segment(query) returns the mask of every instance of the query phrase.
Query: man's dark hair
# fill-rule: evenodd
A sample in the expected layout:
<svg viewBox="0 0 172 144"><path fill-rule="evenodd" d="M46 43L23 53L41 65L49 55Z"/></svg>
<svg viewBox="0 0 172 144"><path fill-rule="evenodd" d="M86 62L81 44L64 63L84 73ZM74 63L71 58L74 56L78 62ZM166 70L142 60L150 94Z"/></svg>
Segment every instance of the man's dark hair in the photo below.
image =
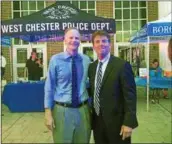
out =
<svg viewBox="0 0 172 144"><path fill-rule="evenodd" d="M100 30L95 32L92 34L92 42L94 45L94 40L96 36L106 36L107 37L109 42L110 42L110 36L109 35L106 31Z"/></svg>
<svg viewBox="0 0 172 144"><path fill-rule="evenodd" d="M153 63L158 62L159 63L158 59L154 59L153 62Z"/></svg>

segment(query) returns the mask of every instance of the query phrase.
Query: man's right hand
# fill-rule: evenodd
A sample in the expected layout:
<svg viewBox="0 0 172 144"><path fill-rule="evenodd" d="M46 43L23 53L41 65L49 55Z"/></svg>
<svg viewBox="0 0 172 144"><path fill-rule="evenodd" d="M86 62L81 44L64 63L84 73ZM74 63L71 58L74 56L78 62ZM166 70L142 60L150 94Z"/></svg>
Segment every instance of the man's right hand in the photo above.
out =
<svg viewBox="0 0 172 144"><path fill-rule="evenodd" d="M54 128L55 128L54 120L52 116L52 113L50 109L45 109L45 124L48 129L52 131L53 129Z"/></svg>

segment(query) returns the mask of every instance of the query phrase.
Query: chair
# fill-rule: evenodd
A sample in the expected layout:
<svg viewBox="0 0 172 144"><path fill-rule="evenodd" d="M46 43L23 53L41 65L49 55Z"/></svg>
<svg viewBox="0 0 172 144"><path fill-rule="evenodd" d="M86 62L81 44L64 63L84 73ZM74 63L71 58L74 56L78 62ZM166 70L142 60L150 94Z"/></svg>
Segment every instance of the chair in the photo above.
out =
<svg viewBox="0 0 172 144"><path fill-rule="evenodd" d="M153 88L151 89L152 93L150 96L152 104L153 103L158 103L159 104L160 95L161 89L157 88Z"/></svg>
<svg viewBox="0 0 172 144"><path fill-rule="evenodd" d="M162 89L160 88L151 88L152 93L151 96L151 102L154 103L159 103L160 95L160 93ZM157 72L154 70L150 70L149 73L150 77L161 77L162 76L162 72Z"/></svg>

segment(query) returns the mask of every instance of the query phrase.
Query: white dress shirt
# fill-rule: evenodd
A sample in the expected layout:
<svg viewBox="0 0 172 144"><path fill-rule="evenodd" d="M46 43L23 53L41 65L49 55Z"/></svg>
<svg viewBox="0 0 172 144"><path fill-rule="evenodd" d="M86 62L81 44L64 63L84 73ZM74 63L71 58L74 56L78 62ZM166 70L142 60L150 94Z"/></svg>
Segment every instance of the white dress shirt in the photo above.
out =
<svg viewBox="0 0 172 144"><path fill-rule="evenodd" d="M95 80L95 85L94 94L95 96L96 86L97 78L98 70L100 62L102 62L102 77L101 82L103 79L103 77L108 63L110 58L110 52L104 59L100 60L98 60L98 63L96 71Z"/></svg>

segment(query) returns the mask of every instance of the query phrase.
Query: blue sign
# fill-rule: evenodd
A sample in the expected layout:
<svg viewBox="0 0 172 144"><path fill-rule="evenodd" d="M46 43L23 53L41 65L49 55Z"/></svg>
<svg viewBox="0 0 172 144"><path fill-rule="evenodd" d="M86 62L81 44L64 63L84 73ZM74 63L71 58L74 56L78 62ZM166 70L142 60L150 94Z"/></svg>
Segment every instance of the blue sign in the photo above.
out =
<svg viewBox="0 0 172 144"><path fill-rule="evenodd" d="M160 23L151 23L148 27L148 36L161 36L172 35L172 23L170 22L164 22Z"/></svg>
<svg viewBox="0 0 172 144"><path fill-rule="evenodd" d="M12 46L11 45L11 38L7 36L3 37L1 37L1 46L6 47Z"/></svg>

